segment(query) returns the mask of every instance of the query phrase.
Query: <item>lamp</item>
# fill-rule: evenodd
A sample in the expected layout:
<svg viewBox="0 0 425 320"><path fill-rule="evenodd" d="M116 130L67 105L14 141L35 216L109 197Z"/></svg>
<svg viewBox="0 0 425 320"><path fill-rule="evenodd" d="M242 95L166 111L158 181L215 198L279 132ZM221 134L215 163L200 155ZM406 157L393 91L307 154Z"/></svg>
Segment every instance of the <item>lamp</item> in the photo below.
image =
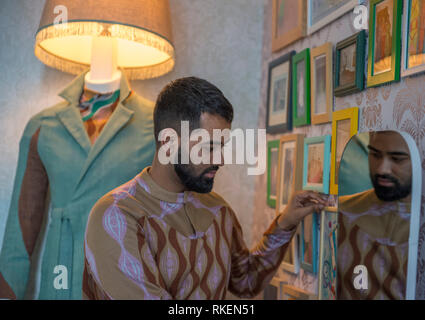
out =
<svg viewBox="0 0 425 320"><path fill-rule="evenodd" d="M157 77L167 73L174 67L175 61L170 21L169 4L167 0L46 0L35 42L35 54L45 65L73 74L79 74L90 67L94 79L116 79L117 67L124 69L129 79L145 79Z"/></svg>

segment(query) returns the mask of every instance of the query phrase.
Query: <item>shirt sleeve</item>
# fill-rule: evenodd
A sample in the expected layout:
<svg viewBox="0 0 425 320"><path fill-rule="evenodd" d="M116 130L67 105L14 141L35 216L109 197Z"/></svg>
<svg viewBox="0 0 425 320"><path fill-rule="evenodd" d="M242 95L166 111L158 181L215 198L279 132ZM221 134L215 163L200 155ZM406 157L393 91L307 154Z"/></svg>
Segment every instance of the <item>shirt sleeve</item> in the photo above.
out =
<svg viewBox="0 0 425 320"><path fill-rule="evenodd" d="M17 168L11 202L0 259L0 298L23 299L28 281L30 263L30 258L34 249L41 227L46 206L46 198L48 191L48 177L37 150L38 138L40 130L40 124L37 117L28 122L20 142L20 149Z"/></svg>
<svg viewBox="0 0 425 320"><path fill-rule="evenodd" d="M85 269L83 279L83 299L90 299L162 300L174 298L166 291L163 279L158 270L155 260L147 242L143 228L145 217L137 220L132 216L110 196L106 196L97 203L90 214L85 237Z"/></svg>
<svg viewBox="0 0 425 320"><path fill-rule="evenodd" d="M280 228L277 223L278 216L273 221L270 226L254 249L250 251L245 244L243 237L242 229L233 211L229 209L233 219L233 227L231 249L231 276L229 282L229 291L242 298L251 298L259 294L271 280L282 261L291 239L295 232L296 228L290 231L286 231Z"/></svg>

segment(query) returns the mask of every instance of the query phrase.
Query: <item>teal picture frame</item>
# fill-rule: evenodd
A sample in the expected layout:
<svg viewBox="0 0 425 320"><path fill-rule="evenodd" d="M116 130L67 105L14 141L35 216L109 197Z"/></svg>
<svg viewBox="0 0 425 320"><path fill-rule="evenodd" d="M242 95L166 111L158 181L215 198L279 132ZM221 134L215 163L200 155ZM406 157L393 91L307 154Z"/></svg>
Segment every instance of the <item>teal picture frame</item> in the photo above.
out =
<svg viewBox="0 0 425 320"><path fill-rule="evenodd" d="M279 152L280 144L280 140L273 140L267 142L267 202L268 206L272 208L276 208L277 187L278 169ZM274 175L275 187L275 193L273 194L272 186L273 182L273 177ZM277 152L275 158L271 156L273 152ZM275 163L271 163L273 159L277 159ZM272 168L275 166L275 169Z"/></svg>
<svg viewBox="0 0 425 320"><path fill-rule="evenodd" d="M303 190L311 190L327 194L329 194L330 176L330 170L331 148L331 135L327 135L323 136L306 138L304 139L303 180ZM323 153L322 158L323 162L321 168L322 166L322 184L313 184L308 182L309 168L309 147L316 144L323 144Z"/></svg>
<svg viewBox="0 0 425 320"><path fill-rule="evenodd" d="M390 0L370 0L369 7L369 12L370 16L369 21L369 33L368 56L367 79L367 87L374 87L383 84L395 81L396 82L400 80L401 56L401 32L403 4L402 0L393 0L393 16L391 17L392 21L391 55L391 66L390 70L376 74L374 73L375 55L375 36L376 38L375 29L376 23L375 19L376 13L376 6Z"/></svg>
<svg viewBox="0 0 425 320"><path fill-rule="evenodd" d="M307 48L292 57L292 105L293 109L292 113L293 117L293 126L297 127L311 124L311 115L310 117L311 109L311 94L310 71L310 50L311 49ZM300 89L298 85L300 79L298 76L298 64L304 61L304 72L302 73L304 80L304 86ZM303 96L305 111L299 116L299 103L298 98L300 94Z"/></svg>
<svg viewBox="0 0 425 320"><path fill-rule="evenodd" d="M319 300L336 300L337 274L337 260L338 218L337 207L326 207L321 211L320 234L319 267L319 280L318 284L319 290Z"/></svg>
<svg viewBox="0 0 425 320"><path fill-rule="evenodd" d="M312 243L312 262L311 264L305 261L304 257L305 257L306 248L305 241L305 236L304 232L305 228L305 223L304 221L306 218L301 222L300 243L300 258L299 256L300 263L300 267L304 270L309 272L313 274L317 274L318 264L318 247L319 237L318 228L317 213L313 213L312 216L311 245Z"/></svg>
<svg viewBox="0 0 425 320"><path fill-rule="evenodd" d="M363 30L337 43L336 47L335 62L335 67L334 71L335 75L334 82L334 96L339 97L362 91L365 86L364 76L365 62L366 35L365 30ZM340 72L341 62L341 52L343 49L352 45L355 44L356 49L355 56L356 54L355 64L355 72L353 81L345 84L341 84L340 78L341 78Z"/></svg>

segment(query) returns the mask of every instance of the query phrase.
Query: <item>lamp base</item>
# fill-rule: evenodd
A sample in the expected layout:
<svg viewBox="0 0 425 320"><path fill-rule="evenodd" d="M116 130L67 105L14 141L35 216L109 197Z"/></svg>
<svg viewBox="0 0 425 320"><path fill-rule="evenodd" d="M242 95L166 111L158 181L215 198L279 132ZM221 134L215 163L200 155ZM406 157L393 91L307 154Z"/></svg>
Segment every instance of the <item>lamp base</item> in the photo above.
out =
<svg viewBox="0 0 425 320"><path fill-rule="evenodd" d="M90 90L93 91L104 94L104 93L108 93L113 92L119 89L120 89L121 75L121 71L118 70L113 74L111 79L100 79L92 80L91 77L91 72L89 71L85 76L85 87Z"/></svg>

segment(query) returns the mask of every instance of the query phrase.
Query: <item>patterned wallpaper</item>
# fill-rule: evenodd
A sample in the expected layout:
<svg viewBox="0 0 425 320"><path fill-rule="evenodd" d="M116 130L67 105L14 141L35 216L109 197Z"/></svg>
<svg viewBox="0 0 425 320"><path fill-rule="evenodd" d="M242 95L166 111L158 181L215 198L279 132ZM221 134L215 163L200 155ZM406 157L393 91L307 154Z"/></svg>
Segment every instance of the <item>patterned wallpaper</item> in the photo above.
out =
<svg viewBox="0 0 425 320"><path fill-rule="evenodd" d="M422 161L422 168L425 169L425 75L422 74L407 78L403 78L400 82L387 84L377 88L367 89L359 93L335 99L334 104L334 110L338 110L356 106L360 108L359 132L374 130L394 129L407 132L416 140ZM264 29L262 63L261 101L258 126L265 129L268 63L292 50L299 52L306 48L312 48L331 41L334 45L338 42L357 32L352 23L354 15L350 13L346 14L312 35L300 40L278 52L271 54L272 1L268 0L264 8ZM263 232L275 215L275 211L266 205L266 191L267 175L257 177L255 189L254 220L252 231L253 241L257 241L261 236ZM423 284L425 279L425 188L422 188L422 202L417 279L417 283ZM318 277L306 272L301 269L299 275L295 276L280 270L278 275L289 283L312 292L317 292ZM331 123L294 129L294 133L303 133L308 137L331 134ZM425 299L425 287L417 285L417 299ZM281 135L268 135L268 140L278 139ZM425 176L423 172L423 185L425 182ZM364 4L368 6L368 1Z"/></svg>
<svg viewBox="0 0 425 320"><path fill-rule="evenodd" d="M139 95L154 101L158 93L166 83L177 78L194 75L208 80L220 88L235 108L234 128L256 128L260 101L261 58L263 27L263 2L256 0L204 0L200 1L186 0L170 0L171 18L176 55L176 65L173 71L160 78L143 81L132 81L131 86ZM18 154L18 144L24 128L31 116L61 100L57 95L75 77L45 66L34 56L33 49L34 41L45 0L1 0L0 9L0 73L0 153L0 248L2 242L7 213L9 208ZM246 167L238 165L224 167L218 172L214 190L220 194L232 205L242 225L246 242L250 243L253 211L254 177L246 175Z"/></svg>

